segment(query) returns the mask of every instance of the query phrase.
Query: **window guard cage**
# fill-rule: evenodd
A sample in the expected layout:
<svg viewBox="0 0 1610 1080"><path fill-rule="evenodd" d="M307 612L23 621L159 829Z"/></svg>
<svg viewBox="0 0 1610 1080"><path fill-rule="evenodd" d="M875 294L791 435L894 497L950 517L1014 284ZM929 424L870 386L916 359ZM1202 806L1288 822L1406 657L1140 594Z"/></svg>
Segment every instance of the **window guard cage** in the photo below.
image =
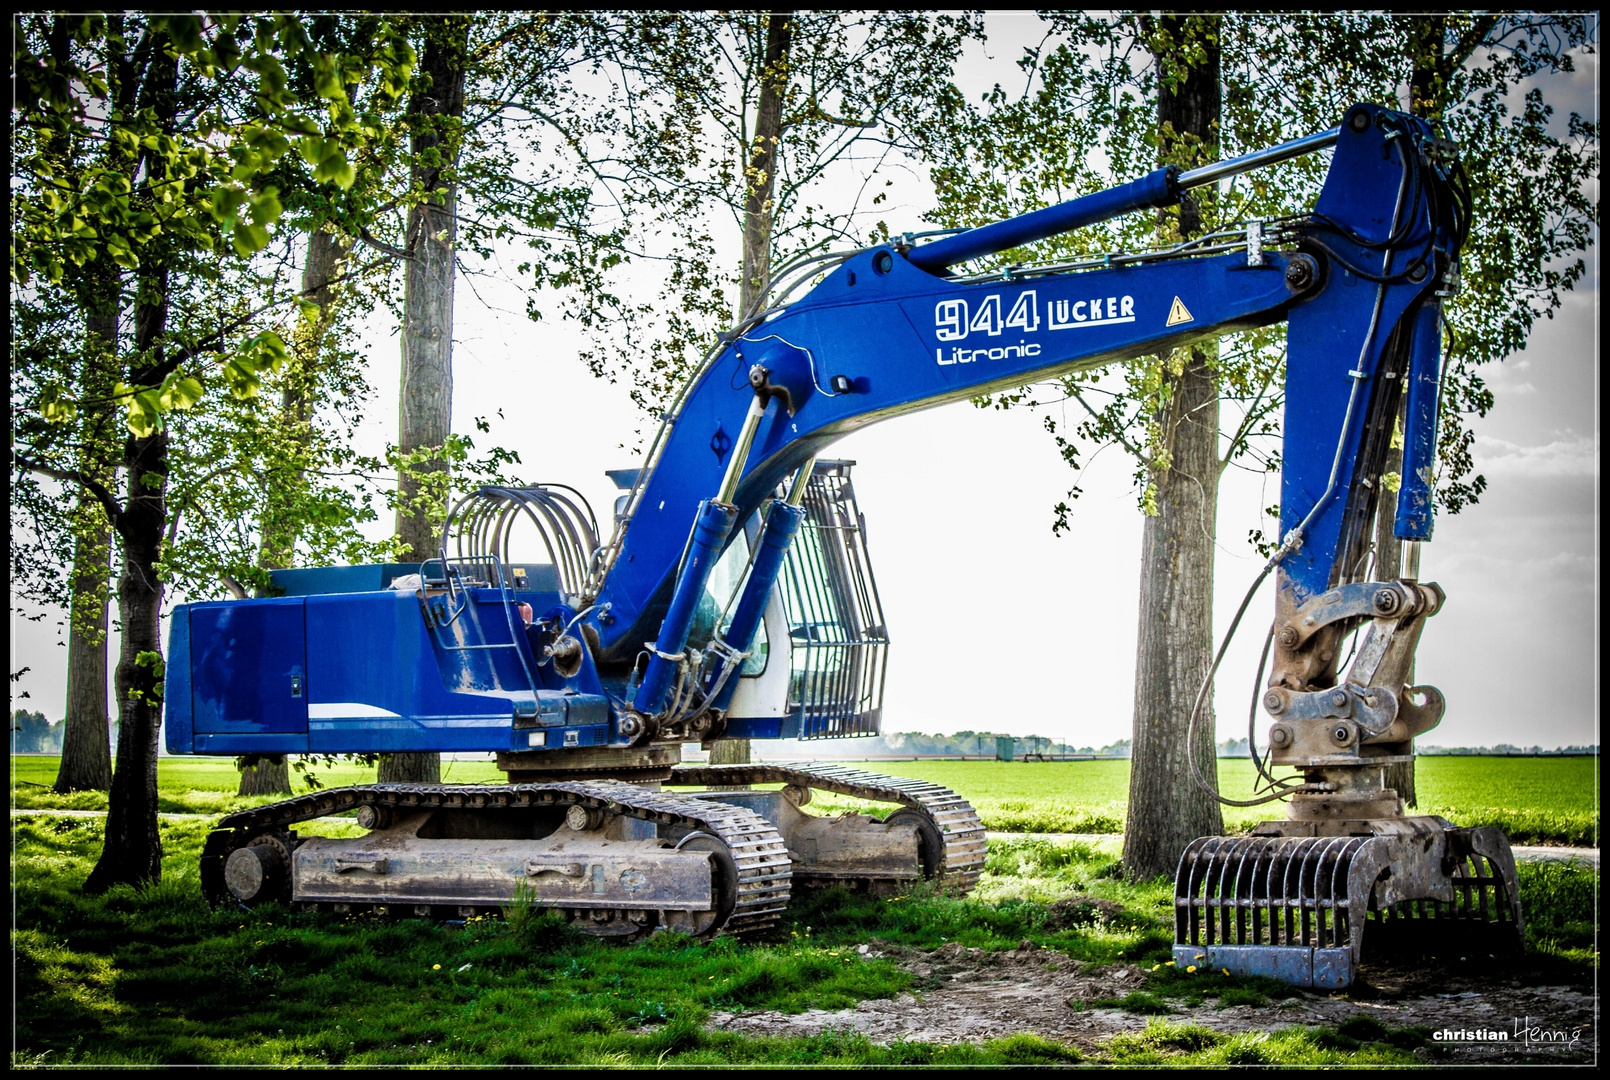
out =
<svg viewBox="0 0 1610 1080"><path fill-rule="evenodd" d="M788 712L798 720L798 735L802 740L874 735L880 732L888 636L866 546L864 520L857 507L850 475L854 461L817 461L802 501L806 516L788 552L779 584L790 630L791 671Z"/></svg>

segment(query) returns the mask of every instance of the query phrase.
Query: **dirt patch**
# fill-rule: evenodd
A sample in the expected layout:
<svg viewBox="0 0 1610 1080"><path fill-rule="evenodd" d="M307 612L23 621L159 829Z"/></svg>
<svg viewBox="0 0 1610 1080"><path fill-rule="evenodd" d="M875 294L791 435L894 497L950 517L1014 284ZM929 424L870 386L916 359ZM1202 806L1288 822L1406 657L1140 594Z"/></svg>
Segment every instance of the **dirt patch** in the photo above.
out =
<svg viewBox="0 0 1610 1080"><path fill-rule="evenodd" d="M1088 896L1076 895L1055 901L1047 907L1047 928L1058 930L1081 926L1110 926L1124 915L1124 908L1116 902Z"/></svg>
<svg viewBox="0 0 1610 1080"><path fill-rule="evenodd" d="M1095 1051L1114 1034L1143 1030L1152 1018L1121 1009L1094 1007L1143 989L1148 972L1132 965L1091 966L1026 942L1015 951L989 952L952 943L927 953L875 941L860 948L862 956L890 958L917 977L917 990L894 999L861 1002L853 1009L838 1011L715 1013L709 1027L758 1035L804 1036L830 1029L858 1031L876 1042L971 1043L1028 1032ZM1597 1056L1597 1002L1590 992L1564 986L1525 986L1500 974L1473 978L1442 968L1396 969L1377 965L1366 967L1364 980L1344 995L1296 990L1291 997L1261 1005L1223 1005L1213 997L1194 1009L1176 998L1165 999L1171 1023L1195 1023L1227 1034L1301 1026L1337 1028L1363 1015L1391 1029L1412 1028L1507 1031L1511 1041L1462 1044L1429 1041L1413 1053L1430 1063L1589 1062ZM1516 1032L1517 1026L1567 1033L1563 1042L1525 1042Z"/></svg>

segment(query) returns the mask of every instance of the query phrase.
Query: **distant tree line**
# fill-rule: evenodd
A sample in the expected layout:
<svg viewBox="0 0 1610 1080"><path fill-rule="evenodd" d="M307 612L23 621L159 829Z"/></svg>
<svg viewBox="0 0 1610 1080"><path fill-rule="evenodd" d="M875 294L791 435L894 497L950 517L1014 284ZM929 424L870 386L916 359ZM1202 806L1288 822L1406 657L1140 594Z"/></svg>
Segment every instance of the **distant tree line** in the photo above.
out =
<svg viewBox="0 0 1610 1080"><path fill-rule="evenodd" d="M1130 757L1132 741L1125 738L1100 747L1086 746L1078 747L1039 735L1012 736L1001 733L962 731L950 735L890 732L864 743L858 740L855 745L856 756L886 754L947 757L978 756L994 757L996 750L996 740L1009 738L1014 740L1014 757L1020 758L1027 754L1066 755L1091 755L1103 757ZM1598 756L1598 744L1544 748L1538 745L1523 747L1502 743L1491 746L1463 747L1423 746L1419 753L1435 756ZM1218 758L1250 758L1248 739L1223 739L1215 745Z"/></svg>
<svg viewBox="0 0 1610 1080"><path fill-rule="evenodd" d="M1518 747L1504 742L1490 747L1446 747L1430 745L1419 747L1418 752L1424 755L1439 756L1599 756L1599 744L1567 746L1547 749L1540 746Z"/></svg>
<svg viewBox="0 0 1610 1080"><path fill-rule="evenodd" d="M64 727L63 721L50 722L43 713L18 709L13 712L10 727L10 753L15 754L57 754L61 751Z"/></svg>
<svg viewBox="0 0 1610 1080"><path fill-rule="evenodd" d="M1012 739L1015 758L1028 754L1065 755L1130 756L1131 740L1125 739L1100 747L1087 746L1079 747L1041 735L1013 736L1008 734L965 730L950 735L936 734L890 732L865 743L857 741L855 749L857 756L888 754L920 756L996 756L998 739Z"/></svg>

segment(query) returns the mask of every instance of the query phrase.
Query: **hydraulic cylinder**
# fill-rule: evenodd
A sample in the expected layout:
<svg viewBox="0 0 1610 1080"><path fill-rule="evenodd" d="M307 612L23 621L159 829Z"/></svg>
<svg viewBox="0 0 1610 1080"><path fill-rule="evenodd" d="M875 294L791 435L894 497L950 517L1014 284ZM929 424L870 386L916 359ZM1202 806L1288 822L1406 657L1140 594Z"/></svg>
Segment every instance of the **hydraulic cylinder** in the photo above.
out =
<svg viewBox="0 0 1610 1080"><path fill-rule="evenodd" d="M1401 482L1394 531L1399 540L1424 541L1431 539L1433 525L1433 504L1441 365L1441 302L1432 296L1423 304L1415 317L1408 376Z"/></svg>
<svg viewBox="0 0 1610 1080"><path fill-rule="evenodd" d="M731 649L741 654L749 651L755 638L771 593L790 545L804 517L803 509L776 500L771 506L761 531L753 564L724 639ZM738 686L738 672L732 671L720 686L710 704L717 709L727 708Z"/></svg>
<svg viewBox="0 0 1610 1080"><path fill-rule="evenodd" d="M634 709L651 716L659 714L664 708L679 669L694 614L716 560L720 555L736 520L736 507L713 500L705 500L700 503L691 538L677 580L670 605L664 618L646 670L633 702Z"/></svg>

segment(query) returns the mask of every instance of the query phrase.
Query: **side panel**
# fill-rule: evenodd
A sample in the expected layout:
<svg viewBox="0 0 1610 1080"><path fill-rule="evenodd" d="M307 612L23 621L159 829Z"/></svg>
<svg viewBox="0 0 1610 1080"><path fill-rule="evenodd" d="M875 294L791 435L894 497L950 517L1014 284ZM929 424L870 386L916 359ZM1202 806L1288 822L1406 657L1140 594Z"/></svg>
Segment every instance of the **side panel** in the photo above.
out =
<svg viewBox="0 0 1610 1080"><path fill-rule="evenodd" d="M170 754L191 754L195 752L192 704L191 666L190 605L178 605L171 615L164 689L164 727L166 747Z"/></svg>
<svg viewBox="0 0 1610 1080"><path fill-rule="evenodd" d="M513 703L509 696L496 693L452 693L447 690L414 594L403 592L378 592L307 597L311 697L309 709L309 750L326 752L453 751L508 750L511 738Z"/></svg>
<svg viewBox="0 0 1610 1080"><path fill-rule="evenodd" d="M306 749L308 722L308 681L303 599L296 598L193 604L188 611L191 660L191 705L195 752L225 753L255 750L282 752Z"/></svg>
<svg viewBox="0 0 1610 1080"><path fill-rule="evenodd" d="M765 610L764 623L770 648L765 668L758 674L741 678L729 708L729 725L747 725L754 721L767 721L762 725L770 729L769 722L783 717L787 710L791 665L789 628L779 592L774 588ZM797 736L797 717L793 717L794 731L785 733L782 737ZM753 735L749 737L778 737Z"/></svg>

